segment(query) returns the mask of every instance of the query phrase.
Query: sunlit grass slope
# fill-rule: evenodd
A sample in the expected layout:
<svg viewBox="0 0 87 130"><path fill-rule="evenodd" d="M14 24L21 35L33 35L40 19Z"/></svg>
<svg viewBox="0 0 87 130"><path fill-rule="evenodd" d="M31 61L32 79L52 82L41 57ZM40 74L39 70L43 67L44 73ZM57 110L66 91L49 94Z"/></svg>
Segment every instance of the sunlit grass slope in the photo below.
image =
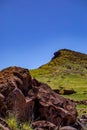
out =
<svg viewBox="0 0 87 130"><path fill-rule="evenodd" d="M53 90L54 89L60 88L62 87L66 89L74 89L77 93L74 94L70 96L65 96L76 100L78 100L87 99L87 55L77 52L66 49L62 49L54 53L54 57L52 58L50 62L44 65L43 65L37 69L31 70L30 71L31 74L33 78L35 78L42 82L44 82L51 86Z"/></svg>

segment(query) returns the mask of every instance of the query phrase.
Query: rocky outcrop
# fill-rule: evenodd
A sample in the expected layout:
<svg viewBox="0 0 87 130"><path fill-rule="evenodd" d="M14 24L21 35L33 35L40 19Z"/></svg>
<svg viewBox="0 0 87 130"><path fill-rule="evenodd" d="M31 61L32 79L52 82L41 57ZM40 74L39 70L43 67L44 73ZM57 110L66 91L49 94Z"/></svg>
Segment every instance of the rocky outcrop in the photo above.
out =
<svg viewBox="0 0 87 130"><path fill-rule="evenodd" d="M87 100L83 100L79 101L74 101L78 104L80 104L87 105Z"/></svg>
<svg viewBox="0 0 87 130"><path fill-rule="evenodd" d="M56 125L55 125L50 122L42 120L43 121L37 121L32 123L33 128L35 129L36 127L36 130L55 130L57 128Z"/></svg>
<svg viewBox="0 0 87 130"><path fill-rule="evenodd" d="M54 89L54 93L55 92L61 95L68 95L76 93L73 89L68 89L70 90L66 89L62 88L64 89Z"/></svg>
<svg viewBox="0 0 87 130"><path fill-rule="evenodd" d="M32 86L31 77L28 70L26 69L24 69L20 67L10 67L6 69L5 69L0 72L0 106L1 104L0 110L0 114L4 116L7 115L8 112L11 111L14 105L13 106L14 102L14 100L13 102L11 96L13 96L13 94L12 94L16 88L20 90L21 94L22 92L25 99L26 94L27 96L28 91L31 87Z"/></svg>
<svg viewBox="0 0 87 130"><path fill-rule="evenodd" d="M0 130L11 130L11 129L8 125L4 119L0 118Z"/></svg>
<svg viewBox="0 0 87 130"><path fill-rule="evenodd" d="M29 70L19 67L10 67L6 69L5 69L0 72L0 114L1 117L5 117L9 115L9 113L13 113L19 121L27 121L31 122L33 127L36 128L39 126L38 130L47 128L49 130L56 128L58 128L61 126L74 126L75 123L76 125L77 113L75 103L70 100L63 97L56 93L46 84L39 82L35 79L32 79L29 73Z"/></svg>
<svg viewBox="0 0 87 130"><path fill-rule="evenodd" d="M65 125L72 124L74 123L76 119L77 113L75 106L75 104L69 100L64 98L53 91L52 90L49 86L45 84L39 83L40 84L36 87L32 86L35 88L33 89L36 89L37 94L36 98L37 97L38 110L38 112L40 116L41 120L44 119L53 123L56 125ZM34 79L33 81L35 82Z"/></svg>
<svg viewBox="0 0 87 130"><path fill-rule="evenodd" d="M60 130L77 130L77 129L70 126L67 126L60 128Z"/></svg>
<svg viewBox="0 0 87 130"><path fill-rule="evenodd" d="M21 121L25 120L26 121L31 121L32 119L32 117L34 109L34 101L32 99L28 98L26 98L23 94L20 89L16 88L9 94L9 95L7 99L8 102L7 103L9 107L9 113L12 113L16 115L17 119L21 120Z"/></svg>

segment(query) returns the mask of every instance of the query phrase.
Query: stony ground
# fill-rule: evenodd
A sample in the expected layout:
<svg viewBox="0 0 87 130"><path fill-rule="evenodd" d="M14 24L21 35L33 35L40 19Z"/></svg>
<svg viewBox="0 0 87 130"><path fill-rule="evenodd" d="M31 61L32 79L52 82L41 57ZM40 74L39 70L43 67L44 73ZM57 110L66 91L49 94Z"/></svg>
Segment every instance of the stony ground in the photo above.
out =
<svg viewBox="0 0 87 130"><path fill-rule="evenodd" d="M82 120L81 120L77 118L78 116L76 108L76 104L75 102L65 98L61 96L51 89L48 85L38 81L37 80L32 78L30 74L28 69L26 69L19 67L10 67L6 69L5 69L0 72L0 119L1 117L0 126L2 128L7 127L8 129L12 129L10 128L9 128L8 124L4 125L5 124L4 119L10 115L8 114L14 114L19 122L29 122L32 124L32 128L34 129L41 130L45 130L45 129L49 130L53 130L57 129L64 130L68 129L73 130L84 130L84 123L81 123L85 120L86 120L86 118L85 116L83 121L83 117Z"/></svg>

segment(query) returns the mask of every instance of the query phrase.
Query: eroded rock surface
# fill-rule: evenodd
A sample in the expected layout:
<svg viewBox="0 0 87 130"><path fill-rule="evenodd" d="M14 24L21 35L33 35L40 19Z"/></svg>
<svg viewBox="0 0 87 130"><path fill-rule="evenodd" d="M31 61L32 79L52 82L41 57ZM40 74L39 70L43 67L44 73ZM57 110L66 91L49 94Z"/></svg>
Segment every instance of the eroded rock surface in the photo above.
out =
<svg viewBox="0 0 87 130"><path fill-rule="evenodd" d="M39 129L44 130L55 130L57 128L56 125L55 125L50 122L42 120L43 121L37 121L32 123L33 128L35 129L36 127L36 130L41 130Z"/></svg>
<svg viewBox="0 0 87 130"><path fill-rule="evenodd" d="M0 114L1 117L5 117L11 113L15 114L18 120L23 121L28 121L32 123L34 127L40 126L41 127L37 129L44 129L46 126L48 130L54 130L54 127L67 126L65 125L72 126L76 123L77 116L77 112L76 108L75 103L70 100L63 97L56 93L46 84L39 82L35 79L32 79L28 69L26 69L19 67L10 67L6 69L5 69L0 72Z"/></svg>
<svg viewBox="0 0 87 130"><path fill-rule="evenodd" d="M77 130L77 129L70 126L67 126L60 128L60 130Z"/></svg>
<svg viewBox="0 0 87 130"><path fill-rule="evenodd" d="M11 129L8 125L4 119L0 118L0 130L11 130Z"/></svg>

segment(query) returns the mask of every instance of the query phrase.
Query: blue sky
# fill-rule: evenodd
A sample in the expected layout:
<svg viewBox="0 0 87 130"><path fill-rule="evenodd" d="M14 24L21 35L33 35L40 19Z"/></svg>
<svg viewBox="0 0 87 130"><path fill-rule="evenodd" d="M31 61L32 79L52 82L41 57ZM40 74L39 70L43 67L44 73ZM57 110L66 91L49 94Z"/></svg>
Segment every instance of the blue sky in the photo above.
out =
<svg viewBox="0 0 87 130"><path fill-rule="evenodd" d="M58 50L61 49L65 48L77 51L84 53L87 53L87 0L0 0L0 62L0 69L2 69L9 66L14 66L14 65L32 69L36 68L48 62L53 57L53 53Z"/></svg>

